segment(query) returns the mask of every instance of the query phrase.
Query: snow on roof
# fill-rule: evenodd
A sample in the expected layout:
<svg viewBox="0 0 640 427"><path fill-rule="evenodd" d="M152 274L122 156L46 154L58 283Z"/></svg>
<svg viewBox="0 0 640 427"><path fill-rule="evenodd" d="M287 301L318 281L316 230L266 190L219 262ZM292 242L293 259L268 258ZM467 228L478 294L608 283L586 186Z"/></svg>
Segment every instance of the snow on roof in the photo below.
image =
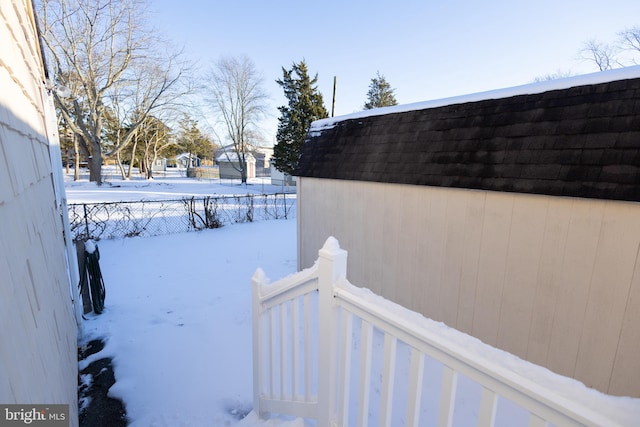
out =
<svg viewBox="0 0 640 427"><path fill-rule="evenodd" d="M640 66L632 66L623 68L553 80L539 82L507 88L493 90L439 99L367 110L340 116L318 120L312 123L310 130L312 136L317 132L331 128L337 123L342 121L372 116L389 114L440 107L449 105L503 98L521 95L536 94L554 90L567 89L573 87L582 86L635 78L640 78Z"/></svg>
<svg viewBox="0 0 640 427"><path fill-rule="evenodd" d="M232 152L224 152L216 157L216 161L221 162L237 162L239 158L238 154L234 151ZM255 157L250 153L246 153L245 155L245 159L248 160L255 160Z"/></svg>
<svg viewBox="0 0 640 427"><path fill-rule="evenodd" d="M175 156L175 158L176 160L184 158L188 159L191 155L191 158L197 158L197 156L191 153L185 152L184 152Z"/></svg>

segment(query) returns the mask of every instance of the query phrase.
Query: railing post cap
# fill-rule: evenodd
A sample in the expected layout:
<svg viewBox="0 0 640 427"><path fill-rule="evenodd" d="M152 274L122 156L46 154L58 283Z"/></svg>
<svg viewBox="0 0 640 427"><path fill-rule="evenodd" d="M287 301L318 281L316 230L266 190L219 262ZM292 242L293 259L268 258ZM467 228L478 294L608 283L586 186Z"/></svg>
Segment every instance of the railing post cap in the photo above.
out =
<svg viewBox="0 0 640 427"><path fill-rule="evenodd" d="M252 281L255 283L264 283L268 282L268 279L265 273L261 268L257 268L252 277Z"/></svg>
<svg viewBox="0 0 640 427"><path fill-rule="evenodd" d="M325 242L322 248L321 247L321 251L326 252L332 254L336 254L342 251L339 244L338 240L334 237L330 236Z"/></svg>

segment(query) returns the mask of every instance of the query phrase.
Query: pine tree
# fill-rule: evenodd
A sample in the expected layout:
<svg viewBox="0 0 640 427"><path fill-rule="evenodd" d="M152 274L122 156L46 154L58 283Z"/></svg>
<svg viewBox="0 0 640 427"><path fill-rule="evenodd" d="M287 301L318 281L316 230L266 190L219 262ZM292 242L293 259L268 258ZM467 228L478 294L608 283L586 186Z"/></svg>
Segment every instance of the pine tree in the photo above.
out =
<svg viewBox="0 0 640 427"><path fill-rule="evenodd" d="M213 155L215 149L215 145L211 138L203 133L198 126L198 122L185 115L178 125L180 127L177 138L177 143L175 146L174 156L178 154L180 150L189 153L188 165L192 165L192 157L198 157L202 159L207 158L214 160Z"/></svg>
<svg viewBox="0 0 640 427"><path fill-rule="evenodd" d="M306 63L302 60L299 64L294 63L291 70L283 69L283 78L276 81L283 89L285 96L288 100L288 105L277 107L281 114L278 120L278 127L272 160L274 165L279 171L291 175L294 169L311 123L315 120L329 117L324 105L322 95L317 88L317 73L313 79L309 77Z"/></svg>
<svg viewBox="0 0 640 427"><path fill-rule="evenodd" d="M394 95L395 89L392 89L390 85L386 80L384 76L377 72L376 77L372 79L369 88L367 95L367 101L364 106L364 109L370 109L388 106L398 105Z"/></svg>

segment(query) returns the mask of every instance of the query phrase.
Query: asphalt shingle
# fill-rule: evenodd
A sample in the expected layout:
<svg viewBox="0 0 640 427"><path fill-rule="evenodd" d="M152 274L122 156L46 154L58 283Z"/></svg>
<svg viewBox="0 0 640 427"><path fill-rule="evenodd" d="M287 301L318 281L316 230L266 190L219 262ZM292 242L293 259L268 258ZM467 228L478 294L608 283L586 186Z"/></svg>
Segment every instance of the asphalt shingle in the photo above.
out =
<svg viewBox="0 0 640 427"><path fill-rule="evenodd" d="M640 201L640 78L631 78L533 94L463 103L338 121L331 127L311 133L304 145L294 174L298 176L463 188L633 201Z"/></svg>

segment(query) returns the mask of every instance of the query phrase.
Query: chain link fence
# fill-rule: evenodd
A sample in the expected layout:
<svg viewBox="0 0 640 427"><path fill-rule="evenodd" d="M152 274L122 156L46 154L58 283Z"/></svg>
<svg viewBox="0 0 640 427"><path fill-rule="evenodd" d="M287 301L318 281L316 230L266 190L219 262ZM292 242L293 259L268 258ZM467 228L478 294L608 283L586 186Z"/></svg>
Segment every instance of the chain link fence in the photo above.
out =
<svg viewBox="0 0 640 427"><path fill-rule="evenodd" d="M264 220L293 218L296 214L296 194L279 193L258 195L187 197L180 199L121 202L68 204L70 227L73 240L82 240L91 239L95 240L139 236L145 237L217 228L229 224Z"/></svg>

